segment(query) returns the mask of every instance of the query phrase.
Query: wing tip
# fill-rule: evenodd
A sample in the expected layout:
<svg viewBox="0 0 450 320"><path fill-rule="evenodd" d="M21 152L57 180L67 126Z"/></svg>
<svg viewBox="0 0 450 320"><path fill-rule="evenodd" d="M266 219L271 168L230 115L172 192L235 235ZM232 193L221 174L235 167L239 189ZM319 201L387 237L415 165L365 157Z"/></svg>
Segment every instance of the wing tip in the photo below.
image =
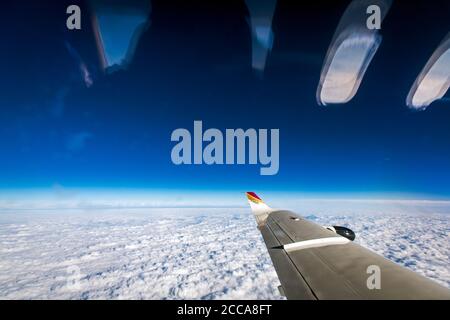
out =
<svg viewBox="0 0 450 320"><path fill-rule="evenodd" d="M264 202L255 192L246 192L246 195L252 212L257 222L258 226L260 226L264 224L268 216L273 210L266 204Z"/></svg>
<svg viewBox="0 0 450 320"><path fill-rule="evenodd" d="M247 199L252 202L257 204L264 203L263 201L255 192L249 191L250 192L246 192Z"/></svg>

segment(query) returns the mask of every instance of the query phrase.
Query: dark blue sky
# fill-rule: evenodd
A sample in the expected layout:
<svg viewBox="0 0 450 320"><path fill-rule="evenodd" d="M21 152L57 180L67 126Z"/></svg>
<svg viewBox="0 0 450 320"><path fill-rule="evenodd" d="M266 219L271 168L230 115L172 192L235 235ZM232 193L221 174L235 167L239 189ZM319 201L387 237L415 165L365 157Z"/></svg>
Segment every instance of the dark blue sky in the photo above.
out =
<svg viewBox="0 0 450 320"><path fill-rule="evenodd" d="M105 75L101 71L89 18L83 19L83 31L66 31L65 26L65 7L75 1L18 1L4 6L1 15L4 48L0 53L3 75L0 79L0 189L47 188L57 183L66 187L89 188L145 188L241 190L282 190L322 193L405 193L450 198L450 103L446 100L436 102L423 112L413 112L406 107L405 100L411 85L433 52L449 30L450 5L442 1L395 1L383 25L383 41L355 97L349 104L324 107L317 106L315 95L323 60L336 27L349 1L313 1L309 5L299 1L279 1L273 23L275 41L264 76L259 78L251 69L251 40L243 1L153 1L152 23L139 42L134 59L127 70ZM277 176L259 176L259 166L174 166L170 158L170 133L178 127L192 129L194 120L202 120L205 127L226 128L280 128L280 170ZM87 89L80 77L77 58L70 54L67 44L74 48L93 75L94 85ZM89 12L84 2L79 2L83 12Z"/></svg>

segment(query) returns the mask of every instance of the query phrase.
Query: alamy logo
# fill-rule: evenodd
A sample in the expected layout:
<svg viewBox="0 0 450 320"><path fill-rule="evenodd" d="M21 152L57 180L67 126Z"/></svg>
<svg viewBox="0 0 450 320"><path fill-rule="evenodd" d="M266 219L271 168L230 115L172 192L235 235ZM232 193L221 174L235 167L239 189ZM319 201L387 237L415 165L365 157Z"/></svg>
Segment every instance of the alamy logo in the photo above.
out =
<svg viewBox="0 0 450 320"><path fill-rule="evenodd" d="M75 5L71 5L67 7L66 12L69 15L66 21L66 25L67 29L72 30L80 30L81 28L81 10L79 6Z"/></svg>
<svg viewBox="0 0 450 320"><path fill-rule="evenodd" d="M176 165L188 165L195 164L220 165L247 164L254 165L261 164L260 175L274 175L278 173L279 169L279 129L270 129L270 147L269 144L269 129L263 129L256 130L251 128L244 131L243 129L226 129L224 134L219 129L211 128L203 132L203 125L202 121L194 121L194 128L193 139L190 130L181 128L174 130L171 135L171 141L178 142L173 148L171 154L172 162Z"/></svg>
<svg viewBox="0 0 450 320"><path fill-rule="evenodd" d="M381 10L379 6L377 5L371 5L367 7L366 13L370 15L367 19L366 21L366 25L369 30L380 30L381 28Z"/></svg>
<svg viewBox="0 0 450 320"><path fill-rule="evenodd" d="M381 270L379 266L375 265L371 265L367 267L366 273L371 275L367 278L366 285L369 290L373 290L375 289L380 290L381 288Z"/></svg>

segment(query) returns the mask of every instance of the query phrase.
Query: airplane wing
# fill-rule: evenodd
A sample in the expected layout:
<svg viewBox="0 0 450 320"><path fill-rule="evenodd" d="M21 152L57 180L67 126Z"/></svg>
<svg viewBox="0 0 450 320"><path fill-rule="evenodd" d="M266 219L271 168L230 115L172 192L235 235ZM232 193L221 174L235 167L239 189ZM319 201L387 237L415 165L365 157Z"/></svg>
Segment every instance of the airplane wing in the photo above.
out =
<svg viewBox="0 0 450 320"><path fill-rule="evenodd" d="M281 284L280 292L289 299L315 300L324 299L450 299L450 290L369 250L352 242L352 232L348 229L341 227L344 233L331 227L327 229L303 218L292 212L281 210L275 210L266 205L254 192L248 192L247 197L266 245ZM344 232L349 230L350 234Z"/></svg>

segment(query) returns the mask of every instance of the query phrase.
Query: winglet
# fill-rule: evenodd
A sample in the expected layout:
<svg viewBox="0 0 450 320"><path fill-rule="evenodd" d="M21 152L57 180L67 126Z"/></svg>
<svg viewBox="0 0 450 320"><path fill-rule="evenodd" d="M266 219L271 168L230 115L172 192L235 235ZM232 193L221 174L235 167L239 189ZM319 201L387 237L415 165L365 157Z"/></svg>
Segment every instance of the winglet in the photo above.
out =
<svg viewBox="0 0 450 320"><path fill-rule="evenodd" d="M268 216L273 210L267 205L264 202L256 193L252 192L247 192L246 195L252 211L258 224L258 226L260 226L264 224Z"/></svg>
<svg viewBox="0 0 450 320"><path fill-rule="evenodd" d="M262 203L264 202L262 200L256 193L252 192L247 192L246 194L249 201L250 201L257 204Z"/></svg>

